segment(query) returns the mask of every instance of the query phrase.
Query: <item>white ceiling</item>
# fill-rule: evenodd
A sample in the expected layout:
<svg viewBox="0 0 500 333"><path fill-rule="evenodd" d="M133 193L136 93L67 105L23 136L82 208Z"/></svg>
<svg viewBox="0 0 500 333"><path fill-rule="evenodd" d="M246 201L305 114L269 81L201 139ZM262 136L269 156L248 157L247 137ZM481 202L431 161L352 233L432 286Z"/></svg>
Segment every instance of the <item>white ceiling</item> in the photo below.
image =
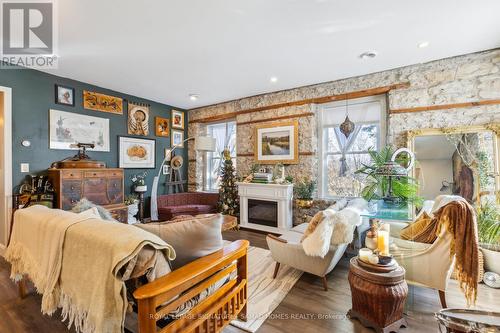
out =
<svg viewBox="0 0 500 333"><path fill-rule="evenodd" d="M500 0L421 0L417 1L379 0L154 0L143 1L131 0L109 1L93 0L59 0L59 68L51 73L184 108L192 108L257 94L339 79L462 54L500 47ZM375 50L379 53L375 59L361 60L358 55L367 50ZM428 40L429 48L417 49L417 43ZM195 103L187 96L193 92L201 97ZM279 78L275 84L269 81L272 76Z"/></svg>
<svg viewBox="0 0 500 333"><path fill-rule="evenodd" d="M432 135L428 136L417 136L415 139L415 154L417 160L433 160L442 159L451 160L452 156L456 149L454 145L443 135Z"/></svg>

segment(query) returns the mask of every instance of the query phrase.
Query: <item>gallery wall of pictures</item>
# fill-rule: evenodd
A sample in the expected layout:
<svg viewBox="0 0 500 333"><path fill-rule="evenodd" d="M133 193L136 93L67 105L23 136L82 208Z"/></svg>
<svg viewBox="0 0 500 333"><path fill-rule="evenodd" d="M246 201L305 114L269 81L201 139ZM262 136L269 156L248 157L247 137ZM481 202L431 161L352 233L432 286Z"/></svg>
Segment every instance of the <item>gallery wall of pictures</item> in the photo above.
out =
<svg viewBox="0 0 500 333"><path fill-rule="evenodd" d="M171 147L173 130L182 133L182 137L186 137L187 131L185 111L178 108L84 83L29 69L2 71L0 78L0 85L12 88L13 96L13 185L19 186L27 174L20 172L20 163L30 163L30 175L44 174L51 163L75 155L77 150L71 150L70 144L76 141L95 144L96 148L87 152L92 159L103 161L110 167L119 167L120 153L126 162L133 162L124 164L125 176L125 189L128 194L131 189L130 176L147 170L147 181L150 185L164 157L165 149ZM124 156L125 151L119 152L119 137L124 137L127 143L133 142L138 145L128 151L134 156ZM187 160L187 149L176 149L175 153ZM20 143L24 140L30 140L31 146L26 148ZM174 127L173 118L177 119ZM182 174L187 175L187 168Z"/></svg>

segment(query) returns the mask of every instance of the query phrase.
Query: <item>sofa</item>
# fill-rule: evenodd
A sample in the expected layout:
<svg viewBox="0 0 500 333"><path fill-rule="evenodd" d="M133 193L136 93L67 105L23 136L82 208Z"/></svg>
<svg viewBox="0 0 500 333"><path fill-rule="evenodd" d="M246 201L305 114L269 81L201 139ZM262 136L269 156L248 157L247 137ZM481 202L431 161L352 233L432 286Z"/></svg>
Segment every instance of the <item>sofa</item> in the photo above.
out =
<svg viewBox="0 0 500 333"><path fill-rule="evenodd" d="M160 221L167 221L178 215L195 215L216 212L216 208L219 196L219 193L199 192L187 192L182 193L163 195L159 196L157 200L158 206L158 216Z"/></svg>

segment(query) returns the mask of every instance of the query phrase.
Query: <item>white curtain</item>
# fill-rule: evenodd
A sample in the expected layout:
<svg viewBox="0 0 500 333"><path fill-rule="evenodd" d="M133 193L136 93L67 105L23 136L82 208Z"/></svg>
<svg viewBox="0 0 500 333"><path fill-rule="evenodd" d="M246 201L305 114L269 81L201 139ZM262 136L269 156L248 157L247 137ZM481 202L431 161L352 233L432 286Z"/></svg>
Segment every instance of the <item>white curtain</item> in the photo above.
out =
<svg viewBox="0 0 500 333"><path fill-rule="evenodd" d="M346 175L348 170L348 167L346 159L346 154L350 149L352 145L355 141L362 127L362 126L356 124L354 130L347 139L341 131L339 127L335 127L334 129L338 144L341 152L340 167L339 176L342 177Z"/></svg>

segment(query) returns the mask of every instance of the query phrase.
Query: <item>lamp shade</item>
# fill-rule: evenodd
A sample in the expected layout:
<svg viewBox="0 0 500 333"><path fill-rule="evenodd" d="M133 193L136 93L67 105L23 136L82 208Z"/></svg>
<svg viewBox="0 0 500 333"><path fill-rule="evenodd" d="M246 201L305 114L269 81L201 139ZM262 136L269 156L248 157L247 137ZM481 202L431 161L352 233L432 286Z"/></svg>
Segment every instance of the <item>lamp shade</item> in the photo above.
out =
<svg viewBox="0 0 500 333"><path fill-rule="evenodd" d="M391 161L385 163L381 166L376 169L375 172L376 175L385 176L406 176L407 174L407 170L399 164L393 161Z"/></svg>
<svg viewBox="0 0 500 333"><path fill-rule="evenodd" d="M216 142L215 138L206 136L200 136L194 138L195 144L194 149L197 151L203 151L214 152L216 147Z"/></svg>

